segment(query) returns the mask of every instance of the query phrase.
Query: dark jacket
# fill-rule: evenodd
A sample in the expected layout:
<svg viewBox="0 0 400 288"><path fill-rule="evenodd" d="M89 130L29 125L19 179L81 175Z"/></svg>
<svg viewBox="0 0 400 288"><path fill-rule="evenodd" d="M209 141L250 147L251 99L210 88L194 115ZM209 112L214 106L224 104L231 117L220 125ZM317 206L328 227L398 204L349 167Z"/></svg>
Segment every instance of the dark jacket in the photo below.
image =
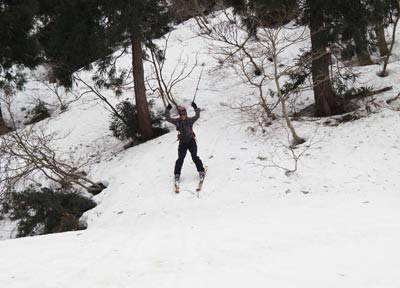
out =
<svg viewBox="0 0 400 288"><path fill-rule="evenodd" d="M177 130L180 132L179 137L180 143L187 143L191 141L194 137L193 126L194 122L198 120L200 116L200 108L196 108L198 109L195 109L196 115L193 117L187 117L184 121L179 118L171 118L170 114L170 110L166 109L165 113L166 121L167 121L175 125Z"/></svg>

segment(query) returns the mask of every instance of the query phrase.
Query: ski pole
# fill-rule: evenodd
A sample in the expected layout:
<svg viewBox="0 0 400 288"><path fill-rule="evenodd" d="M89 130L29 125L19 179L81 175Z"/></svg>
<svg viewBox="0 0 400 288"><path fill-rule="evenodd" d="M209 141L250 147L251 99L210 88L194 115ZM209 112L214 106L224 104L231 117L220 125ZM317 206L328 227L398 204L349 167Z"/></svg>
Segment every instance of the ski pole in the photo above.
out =
<svg viewBox="0 0 400 288"><path fill-rule="evenodd" d="M196 88L192 102L196 101L195 100L199 85L202 75L204 67L205 66L203 62L201 72L198 80Z"/></svg>

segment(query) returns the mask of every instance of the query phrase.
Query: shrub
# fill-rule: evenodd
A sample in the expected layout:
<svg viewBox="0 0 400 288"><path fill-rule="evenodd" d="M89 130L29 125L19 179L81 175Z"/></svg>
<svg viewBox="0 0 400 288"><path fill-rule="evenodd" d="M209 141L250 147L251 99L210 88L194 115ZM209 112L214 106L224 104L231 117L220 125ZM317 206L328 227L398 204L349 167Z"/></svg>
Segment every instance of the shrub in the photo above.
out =
<svg viewBox="0 0 400 288"><path fill-rule="evenodd" d="M116 108L118 114L114 113L112 114L111 119L110 129L115 137L121 140L131 139L135 139L140 138L137 119L137 113L136 106L126 100L117 105Z"/></svg>
<svg viewBox="0 0 400 288"><path fill-rule="evenodd" d="M33 124L43 120L51 116L49 111L44 102L40 101L39 101L37 105L31 110L28 113L26 117L30 119L24 124Z"/></svg>
<svg viewBox="0 0 400 288"><path fill-rule="evenodd" d="M18 232L17 237L45 234L84 229L79 224L79 218L84 212L97 206L91 199L81 196L77 192L69 190L55 191L49 188L40 188L36 186L31 186L20 192L8 192L5 196L2 202L1 211L3 215L7 215L10 219L18 221Z"/></svg>
<svg viewBox="0 0 400 288"><path fill-rule="evenodd" d="M118 114L113 113L111 117L110 129L113 133L114 136L121 140L132 139L136 143L142 143L137 117L137 111L136 106L129 101L125 100L117 105L116 108ZM168 132L168 129L163 127L162 122L162 112L154 113L152 110L150 115L154 133L156 137L160 136ZM154 105L153 102L149 102L150 109Z"/></svg>

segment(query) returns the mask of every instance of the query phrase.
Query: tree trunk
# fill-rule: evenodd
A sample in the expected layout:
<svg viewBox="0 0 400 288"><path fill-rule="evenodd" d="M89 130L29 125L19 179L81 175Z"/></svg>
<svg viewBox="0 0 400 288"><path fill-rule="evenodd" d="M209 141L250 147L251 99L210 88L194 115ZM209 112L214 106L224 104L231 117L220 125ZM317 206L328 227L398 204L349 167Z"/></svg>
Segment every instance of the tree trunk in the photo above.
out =
<svg viewBox="0 0 400 288"><path fill-rule="evenodd" d="M379 75L382 77L388 76L387 75L387 67L389 60L390 57L392 53L393 48L395 43L396 35L396 31L398 23L400 19L400 14L398 13L396 17L396 19L392 29L392 38L389 49L388 48L388 53L384 58L383 68ZM397 10L399 10L400 8L399 6L397 6Z"/></svg>
<svg viewBox="0 0 400 288"><path fill-rule="evenodd" d="M137 109L138 117L139 130L143 141L151 140L154 136L152 128L149 108L146 96L146 91L144 81L142 46L141 39L133 36L131 37L132 49L132 64L134 83L135 100Z"/></svg>
<svg viewBox="0 0 400 288"><path fill-rule="evenodd" d="M381 21L379 22L378 22L375 28L376 36L377 36L378 46L380 53L381 56L386 56L388 53L388 48L385 36L385 32L383 22Z"/></svg>
<svg viewBox="0 0 400 288"><path fill-rule="evenodd" d="M5 122L3 118L1 107L1 102L0 104L0 135L2 135L8 132L9 130L5 123Z"/></svg>
<svg viewBox="0 0 400 288"><path fill-rule="evenodd" d="M373 62L368 51L369 50L365 50L367 49L363 50L358 53L357 54L358 61L360 66L365 66L374 64L373 63Z"/></svg>
<svg viewBox="0 0 400 288"><path fill-rule="evenodd" d="M313 87L315 102L315 114L319 117L330 116L333 112L335 103L334 98L329 71L330 59L330 53L328 53L325 42L323 38L325 32L324 27L323 10L313 6L315 6L314 1L310 1L311 11L309 29L310 27L312 51L312 73Z"/></svg>
<svg viewBox="0 0 400 288"><path fill-rule="evenodd" d="M357 56L359 63L360 66L372 65L374 63L373 62L368 51L366 46L367 40L365 35L366 34L361 31L360 30L360 34L354 38L356 49Z"/></svg>

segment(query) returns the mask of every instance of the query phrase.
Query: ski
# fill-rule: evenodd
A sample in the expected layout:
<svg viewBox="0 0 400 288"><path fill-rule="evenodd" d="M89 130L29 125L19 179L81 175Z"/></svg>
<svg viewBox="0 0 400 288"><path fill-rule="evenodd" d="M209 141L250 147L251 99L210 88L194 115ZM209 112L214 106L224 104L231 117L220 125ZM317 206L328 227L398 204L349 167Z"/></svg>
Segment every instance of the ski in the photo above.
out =
<svg viewBox="0 0 400 288"><path fill-rule="evenodd" d="M198 199L199 197L199 193L202 189L205 178L207 172L208 166L204 166L204 174L200 176L200 177L197 188L196 189ZM179 178L175 178L174 181L174 191L175 193L179 193L180 192L179 185Z"/></svg>

